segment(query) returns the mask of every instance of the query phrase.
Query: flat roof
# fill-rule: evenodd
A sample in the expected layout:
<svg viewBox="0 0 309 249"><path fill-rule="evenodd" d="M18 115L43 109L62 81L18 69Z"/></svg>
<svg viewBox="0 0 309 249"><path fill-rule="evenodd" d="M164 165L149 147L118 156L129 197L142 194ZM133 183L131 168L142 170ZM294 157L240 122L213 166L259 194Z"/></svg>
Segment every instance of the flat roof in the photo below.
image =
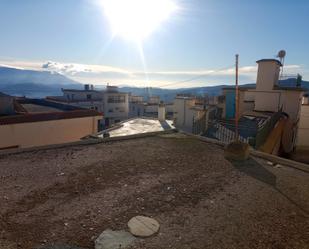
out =
<svg viewBox="0 0 309 249"><path fill-rule="evenodd" d="M275 59L263 59L256 61L256 63L265 62L275 62L279 65L282 66L282 64L279 60Z"/></svg>
<svg viewBox="0 0 309 249"><path fill-rule="evenodd" d="M159 121L158 119L146 118L133 118L135 119L128 120L116 125L116 128L114 128L104 131L100 134L97 136L102 137L103 137L103 133L108 132L110 135L110 137L118 137L131 135L147 133L163 131L175 129L173 125L173 121L169 120L163 121Z"/></svg>
<svg viewBox="0 0 309 249"><path fill-rule="evenodd" d="M281 85L277 86L279 85L273 87L275 88L273 89L278 90L284 90L293 91L306 92L307 90L307 89L300 87L294 86L296 87L292 86L279 86Z"/></svg>
<svg viewBox="0 0 309 249"><path fill-rule="evenodd" d="M250 90L257 88L254 86L241 86L241 85L237 88L241 91ZM225 86L227 87L223 87L222 90L235 90L236 87L234 86Z"/></svg>
<svg viewBox="0 0 309 249"><path fill-rule="evenodd" d="M46 121L77 118L96 116L103 116L103 114L97 111L93 110L85 109L64 104L50 101L43 99L35 99L19 98L15 98L15 109L16 113L12 115L8 115L0 117L0 125L5 125L21 123L26 123Z"/></svg>
<svg viewBox="0 0 309 249"><path fill-rule="evenodd" d="M54 112L60 112L64 111L62 109L53 107L47 106L36 104L28 103L30 104L24 103L26 104L22 104L22 107L29 113L37 113Z"/></svg>
<svg viewBox="0 0 309 249"><path fill-rule="evenodd" d="M103 114L93 110L76 110L74 111L53 112L43 113L36 113L11 115L7 116L0 117L0 125L5 125L23 123L29 123L47 121L66 119L70 119L87 117L98 116L103 116Z"/></svg>
<svg viewBox="0 0 309 249"><path fill-rule="evenodd" d="M308 230L309 193L308 168L298 169L282 165L271 165L265 160L252 157L247 162L232 162L225 159L222 147L177 133L173 134L90 145L82 145L0 156L1 231L0 244L10 245L5 249L16 249L18 244L23 248L39 248L43 244L64 243L83 248L93 248L94 240L106 229L127 230L127 223L133 216L144 215L154 217L160 224L160 232L152 237L138 241L133 248L194 248L198 249L213 248L307 248L309 243Z"/></svg>

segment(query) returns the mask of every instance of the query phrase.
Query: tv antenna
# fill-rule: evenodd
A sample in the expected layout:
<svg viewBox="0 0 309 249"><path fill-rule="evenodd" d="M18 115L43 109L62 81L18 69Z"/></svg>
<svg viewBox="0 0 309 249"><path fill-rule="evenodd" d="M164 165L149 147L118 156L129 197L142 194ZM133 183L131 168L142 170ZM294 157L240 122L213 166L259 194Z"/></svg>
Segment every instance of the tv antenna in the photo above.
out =
<svg viewBox="0 0 309 249"><path fill-rule="evenodd" d="M279 58L280 61L282 66L281 75L282 78L284 65L285 60L286 52L285 50L280 50L277 55L276 57Z"/></svg>

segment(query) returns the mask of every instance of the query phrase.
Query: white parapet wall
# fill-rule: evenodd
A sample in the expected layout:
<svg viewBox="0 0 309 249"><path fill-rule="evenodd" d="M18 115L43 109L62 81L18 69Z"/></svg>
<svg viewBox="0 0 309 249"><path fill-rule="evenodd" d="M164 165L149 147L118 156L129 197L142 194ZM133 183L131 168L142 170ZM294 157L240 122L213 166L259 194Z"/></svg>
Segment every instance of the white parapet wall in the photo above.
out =
<svg viewBox="0 0 309 249"><path fill-rule="evenodd" d="M304 149L309 150L309 105L303 105L301 106L300 119L298 129L296 147L298 149Z"/></svg>

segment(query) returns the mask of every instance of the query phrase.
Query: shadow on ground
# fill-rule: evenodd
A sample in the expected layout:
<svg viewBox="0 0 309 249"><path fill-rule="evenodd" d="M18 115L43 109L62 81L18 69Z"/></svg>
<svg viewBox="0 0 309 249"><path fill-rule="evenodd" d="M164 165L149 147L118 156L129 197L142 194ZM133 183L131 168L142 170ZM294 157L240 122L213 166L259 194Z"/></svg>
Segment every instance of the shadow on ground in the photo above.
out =
<svg viewBox="0 0 309 249"><path fill-rule="evenodd" d="M266 169L263 165L252 158L250 158L246 161L234 161L230 160L230 161L235 168L241 172L259 181L271 186L276 191L283 196L290 202L298 208L307 215L309 215L309 211L308 211L299 204L292 199L286 194L279 189L276 184L277 178L273 173Z"/></svg>
<svg viewBox="0 0 309 249"><path fill-rule="evenodd" d="M165 121L160 121L160 123L163 129L166 130L171 129L172 128L168 122L164 120Z"/></svg>
<svg viewBox="0 0 309 249"><path fill-rule="evenodd" d="M260 164L255 160L251 158L248 159L248 160L244 162L240 161L231 161L231 162L236 169L237 169L241 172L256 179L257 180L276 188L276 176L271 172L266 169Z"/></svg>

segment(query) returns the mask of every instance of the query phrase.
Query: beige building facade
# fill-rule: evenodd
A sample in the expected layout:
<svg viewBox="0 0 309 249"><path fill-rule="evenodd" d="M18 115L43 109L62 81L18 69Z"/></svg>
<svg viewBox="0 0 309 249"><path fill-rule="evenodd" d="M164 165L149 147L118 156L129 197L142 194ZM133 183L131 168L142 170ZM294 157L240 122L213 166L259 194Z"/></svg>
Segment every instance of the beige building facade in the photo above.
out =
<svg viewBox="0 0 309 249"><path fill-rule="evenodd" d="M84 117L55 120L32 122L28 122L16 123L0 125L0 150L11 148L27 148L32 147L66 143L78 141L82 138L95 133L98 131L98 121L103 117L99 116L94 116L92 117Z"/></svg>

